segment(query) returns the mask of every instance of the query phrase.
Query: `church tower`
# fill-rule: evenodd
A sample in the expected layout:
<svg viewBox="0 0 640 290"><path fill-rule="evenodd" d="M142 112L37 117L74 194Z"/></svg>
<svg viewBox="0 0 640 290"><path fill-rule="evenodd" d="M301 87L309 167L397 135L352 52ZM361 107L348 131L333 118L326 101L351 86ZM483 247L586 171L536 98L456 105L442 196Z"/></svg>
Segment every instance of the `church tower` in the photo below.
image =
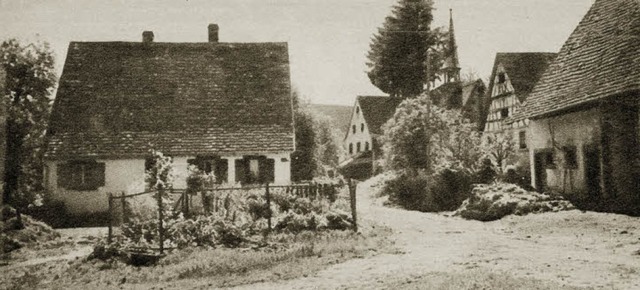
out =
<svg viewBox="0 0 640 290"><path fill-rule="evenodd" d="M460 81L460 69L458 57L457 47L455 37L453 18L452 13L452 9L450 9L450 19L449 36L448 40L446 44L446 53L444 63L442 69L442 74L444 83L456 82Z"/></svg>

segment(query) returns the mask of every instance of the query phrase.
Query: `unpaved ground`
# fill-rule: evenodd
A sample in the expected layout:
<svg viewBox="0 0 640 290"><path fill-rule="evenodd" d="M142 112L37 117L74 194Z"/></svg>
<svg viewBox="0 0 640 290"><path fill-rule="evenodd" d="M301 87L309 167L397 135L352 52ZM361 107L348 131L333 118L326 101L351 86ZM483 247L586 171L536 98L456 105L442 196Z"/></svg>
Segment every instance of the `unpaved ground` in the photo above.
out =
<svg viewBox="0 0 640 290"><path fill-rule="evenodd" d="M640 289L640 219L619 215L574 211L506 218L497 222L484 223L436 214L429 214L384 207L371 197L370 187L362 183L358 190L360 216L364 219L374 220L396 230L397 245L401 248L401 254L385 254L365 259L353 260L333 266L310 277L274 283L246 285L238 288L251 289L306 289L381 288L418 288L421 280L439 276L443 273L463 274L476 271L511 275L518 278L530 278L561 287L566 286L612 289Z"/></svg>
<svg viewBox="0 0 640 290"><path fill-rule="evenodd" d="M37 245L34 247L23 248L11 253L11 259L8 261L4 261L3 265L0 270L5 272L12 269L58 261L60 262L73 260L87 256L91 253L95 240L106 235L107 228L76 228L74 229L60 229L56 230L62 235L59 239L50 242Z"/></svg>

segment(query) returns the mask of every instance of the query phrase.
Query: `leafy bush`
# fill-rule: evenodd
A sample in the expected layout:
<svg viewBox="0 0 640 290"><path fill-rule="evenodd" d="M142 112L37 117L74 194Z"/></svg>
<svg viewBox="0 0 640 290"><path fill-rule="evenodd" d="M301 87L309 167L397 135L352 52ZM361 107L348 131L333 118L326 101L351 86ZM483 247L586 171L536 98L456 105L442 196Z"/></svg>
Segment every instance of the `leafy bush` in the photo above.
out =
<svg viewBox="0 0 640 290"><path fill-rule="evenodd" d="M293 233L297 233L308 230L309 231L313 231L328 227L327 226L326 218L322 216L315 213L301 213L290 211L280 217L275 227L276 230L281 231L287 231Z"/></svg>
<svg viewBox="0 0 640 290"><path fill-rule="evenodd" d="M349 214L343 211L339 210L333 210L326 214L327 224L327 229L338 230L345 230L353 228L353 220Z"/></svg>
<svg viewBox="0 0 640 290"><path fill-rule="evenodd" d="M454 210L467 198L471 189L472 176L464 171L456 171L449 169L444 169L435 174L429 176L423 172L419 172L415 174L404 173L399 175L394 179L387 181L383 191L389 195L389 201L410 210L415 210L427 212L434 212Z"/></svg>
<svg viewBox="0 0 640 290"><path fill-rule="evenodd" d="M417 173L419 174L413 175L405 173L398 175L395 179L389 180L385 183L383 191L389 195L389 201L394 204L396 204L406 209L411 210L428 211L428 197L427 192L428 176L422 172Z"/></svg>

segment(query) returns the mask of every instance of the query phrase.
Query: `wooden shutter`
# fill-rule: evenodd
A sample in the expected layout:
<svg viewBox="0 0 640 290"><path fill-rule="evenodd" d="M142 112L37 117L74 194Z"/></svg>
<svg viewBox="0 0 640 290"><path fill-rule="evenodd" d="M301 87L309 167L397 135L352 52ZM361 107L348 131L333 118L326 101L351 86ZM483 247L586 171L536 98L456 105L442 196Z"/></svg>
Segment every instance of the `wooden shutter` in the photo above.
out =
<svg viewBox="0 0 640 290"><path fill-rule="evenodd" d="M236 182L241 182L239 183L245 184L246 182L246 174L245 170L246 166L246 160L244 159L238 159L240 160L235 160L235 178Z"/></svg>
<svg viewBox="0 0 640 290"><path fill-rule="evenodd" d="M274 182L275 170L275 160L273 159L264 158L260 158L259 163L260 169L259 167L259 172L260 176L259 179L260 183L265 183L269 182L270 183Z"/></svg>
<svg viewBox="0 0 640 290"><path fill-rule="evenodd" d="M216 183L220 184L226 181L228 177L228 160L219 158L215 160L215 171Z"/></svg>

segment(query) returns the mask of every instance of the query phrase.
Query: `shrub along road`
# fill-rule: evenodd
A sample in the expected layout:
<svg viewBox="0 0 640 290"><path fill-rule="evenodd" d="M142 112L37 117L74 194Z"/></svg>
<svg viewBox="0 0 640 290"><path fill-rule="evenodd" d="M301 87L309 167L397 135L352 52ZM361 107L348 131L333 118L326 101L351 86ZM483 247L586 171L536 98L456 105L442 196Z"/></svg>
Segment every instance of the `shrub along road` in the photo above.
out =
<svg viewBox="0 0 640 290"><path fill-rule="evenodd" d="M374 200L375 190L369 183L361 183L358 188L359 214L362 219L369 220L391 227L395 233L396 244L400 249L399 254L384 254L362 259L351 260L331 267L309 277L285 281L247 285L240 287L250 289L333 289L356 288L463 289L543 289L574 288L640 289L640 219L621 215L576 211L518 216L510 216L498 221L486 223L438 214L411 212L402 209L383 207L380 200Z"/></svg>

